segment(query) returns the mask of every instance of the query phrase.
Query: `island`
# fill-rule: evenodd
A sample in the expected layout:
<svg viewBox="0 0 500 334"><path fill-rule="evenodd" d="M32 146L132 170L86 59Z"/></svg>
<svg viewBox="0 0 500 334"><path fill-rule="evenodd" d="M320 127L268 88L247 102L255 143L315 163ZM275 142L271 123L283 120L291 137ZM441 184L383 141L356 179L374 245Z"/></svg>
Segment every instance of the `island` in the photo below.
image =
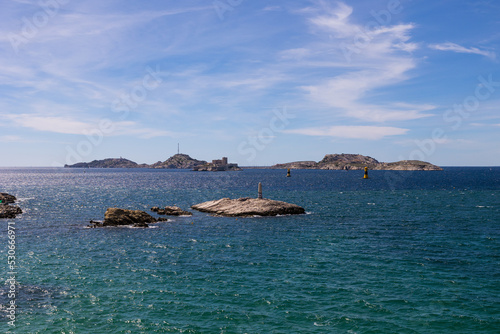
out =
<svg viewBox="0 0 500 334"><path fill-rule="evenodd" d="M203 160L192 159L189 155L185 154L176 154L163 162L159 161L158 162L148 166L149 168L162 169L166 168L169 169L191 169L203 165L207 164L207 162Z"/></svg>
<svg viewBox="0 0 500 334"><path fill-rule="evenodd" d="M223 159L217 160L212 160L212 163L206 163L202 165L195 166L193 169L195 171L241 171L242 169L238 167L238 164L234 163L228 163L228 158L226 157L221 158Z"/></svg>
<svg viewBox="0 0 500 334"><path fill-rule="evenodd" d="M101 160L95 160L91 162L81 162L70 165L67 164L63 166L66 168L135 168L174 169L191 169L197 166L207 164L206 161L194 159L186 154L176 154L163 162L159 161L151 165L145 164L139 164L133 161L123 158L109 158Z"/></svg>
<svg viewBox="0 0 500 334"><path fill-rule="evenodd" d="M122 158L109 158L102 160L95 160L91 162L82 162L71 165L66 165L63 167L78 168L145 168L149 166L145 164L140 165L130 160Z"/></svg>
<svg viewBox="0 0 500 334"><path fill-rule="evenodd" d="M217 216L236 217L271 216L283 215L304 214L305 212L304 208L297 205L275 200L263 198L250 198L246 197L235 199L225 198L213 201L209 201L194 205L190 208L203 212L210 213Z"/></svg>
<svg viewBox="0 0 500 334"><path fill-rule="evenodd" d="M438 171L443 170L440 167L427 162L416 160L403 160L401 161L388 163L379 161L371 157L358 154L327 154L320 162L310 161L299 161L274 165L270 168L277 169L312 169L335 170L362 170L366 167L372 170L387 170Z"/></svg>

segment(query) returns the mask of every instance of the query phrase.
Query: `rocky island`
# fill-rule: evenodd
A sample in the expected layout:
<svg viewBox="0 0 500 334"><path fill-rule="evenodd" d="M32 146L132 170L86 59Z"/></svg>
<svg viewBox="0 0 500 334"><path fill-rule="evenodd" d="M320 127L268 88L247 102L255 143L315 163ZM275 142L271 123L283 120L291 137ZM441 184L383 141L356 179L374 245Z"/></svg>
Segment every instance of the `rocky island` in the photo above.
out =
<svg viewBox="0 0 500 334"><path fill-rule="evenodd" d="M6 193L0 193L0 218L14 218L19 214L23 214L22 209L16 206L15 206L9 205L13 203L18 199L14 196Z"/></svg>
<svg viewBox="0 0 500 334"><path fill-rule="evenodd" d="M427 162L415 160L406 160L390 163L380 162L371 157L357 154L346 154L327 154L320 162L310 161L300 161L274 165L272 168L293 169L315 169L338 170L361 170L367 167L372 170L416 170L431 171L442 170L442 168Z"/></svg>
<svg viewBox="0 0 500 334"><path fill-rule="evenodd" d="M63 167L78 168L144 168L149 166L145 164L140 165L130 160L122 158L109 158L102 160L95 160L89 163L83 162L78 163L71 165L66 165Z"/></svg>
<svg viewBox="0 0 500 334"><path fill-rule="evenodd" d="M241 171L242 169L235 163L228 163L228 158L226 157L221 158L223 159L217 160L212 160L212 163L206 163L202 165L196 166L192 169L195 171Z"/></svg>
<svg viewBox="0 0 500 334"><path fill-rule="evenodd" d="M139 164L130 160L122 158L110 158L102 160L95 160L91 162L82 162L70 165L65 164L64 168L147 168L162 169L166 168L171 169L191 169L197 166L208 164L206 161L194 159L185 154L176 154L163 162L159 161L151 165L145 164Z"/></svg>
<svg viewBox="0 0 500 334"><path fill-rule="evenodd" d="M300 214L305 214L305 209L297 205L275 200L258 198L244 198L234 199L224 198L217 200L204 202L199 204L193 205L192 209L213 214L218 216L237 217L268 216Z"/></svg>
<svg viewBox="0 0 500 334"><path fill-rule="evenodd" d="M207 162L203 160L192 159L189 155L185 154L176 154L163 162L159 161L158 162L148 166L148 168L154 168L158 169L162 168L175 169L190 169L206 164Z"/></svg>

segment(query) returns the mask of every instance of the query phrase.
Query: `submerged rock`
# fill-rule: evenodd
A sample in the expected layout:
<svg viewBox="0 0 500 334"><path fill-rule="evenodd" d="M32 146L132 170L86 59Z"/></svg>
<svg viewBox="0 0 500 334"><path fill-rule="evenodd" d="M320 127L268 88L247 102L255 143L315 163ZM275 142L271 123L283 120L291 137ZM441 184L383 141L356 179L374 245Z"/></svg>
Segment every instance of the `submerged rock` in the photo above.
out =
<svg viewBox="0 0 500 334"><path fill-rule="evenodd" d="M22 209L16 206L12 206L7 204L2 204L4 203L0 204L0 218L14 218L19 214L23 214Z"/></svg>
<svg viewBox="0 0 500 334"><path fill-rule="evenodd" d="M294 204L268 199L244 198L235 199L223 198L223 199L201 203L192 206L192 208L202 212L208 212L216 215L233 217L250 216L273 216L287 214L304 214L305 212L304 208Z"/></svg>
<svg viewBox="0 0 500 334"><path fill-rule="evenodd" d="M162 209L158 207L153 207L152 206L151 211L158 213L159 215L163 215L182 216L188 216L192 215L192 213L184 210L176 206L167 206L163 209Z"/></svg>

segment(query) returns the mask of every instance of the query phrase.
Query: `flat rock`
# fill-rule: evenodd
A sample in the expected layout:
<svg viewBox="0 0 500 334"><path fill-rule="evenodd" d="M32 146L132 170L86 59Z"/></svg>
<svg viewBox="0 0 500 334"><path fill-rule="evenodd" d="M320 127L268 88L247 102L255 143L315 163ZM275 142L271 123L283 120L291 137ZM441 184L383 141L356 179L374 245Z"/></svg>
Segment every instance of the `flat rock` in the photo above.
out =
<svg viewBox="0 0 500 334"><path fill-rule="evenodd" d="M1 205L0 203L0 218L15 218L18 214L22 214L22 209L16 206L12 206L7 204L2 203Z"/></svg>
<svg viewBox="0 0 500 334"><path fill-rule="evenodd" d="M203 212L211 213L216 215L233 217L264 216L270 216L294 214L304 214L305 212L304 208L294 204L268 199L246 198L232 199L224 198L219 200L209 201L191 206L194 209Z"/></svg>

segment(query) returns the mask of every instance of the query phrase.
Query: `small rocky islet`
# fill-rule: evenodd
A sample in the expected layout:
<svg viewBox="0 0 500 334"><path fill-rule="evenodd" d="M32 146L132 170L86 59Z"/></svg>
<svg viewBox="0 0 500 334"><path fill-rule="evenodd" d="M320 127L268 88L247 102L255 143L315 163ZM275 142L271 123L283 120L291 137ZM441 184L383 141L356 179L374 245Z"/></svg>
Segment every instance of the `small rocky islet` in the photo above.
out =
<svg viewBox="0 0 500 334"><path fill-rule="evenodd" d="M16 197L7 193L0 193L0 218L4 218L9 219L16 218L16 216L23 213L22 209L20 207L11 205L9 205L15 203L17 199Z"/></svg>
<svg viewBox="0 0 500 334"><path fill-rule="evenodd" d="M305 209L297 205L285 202L263 198L250 198L246 197L235 199L225 198L217 200L209 201L194 205L190 208L203 212L210 213L217 216L236 217L269 216L286 215L303 214L305 213Z"/></svg>

